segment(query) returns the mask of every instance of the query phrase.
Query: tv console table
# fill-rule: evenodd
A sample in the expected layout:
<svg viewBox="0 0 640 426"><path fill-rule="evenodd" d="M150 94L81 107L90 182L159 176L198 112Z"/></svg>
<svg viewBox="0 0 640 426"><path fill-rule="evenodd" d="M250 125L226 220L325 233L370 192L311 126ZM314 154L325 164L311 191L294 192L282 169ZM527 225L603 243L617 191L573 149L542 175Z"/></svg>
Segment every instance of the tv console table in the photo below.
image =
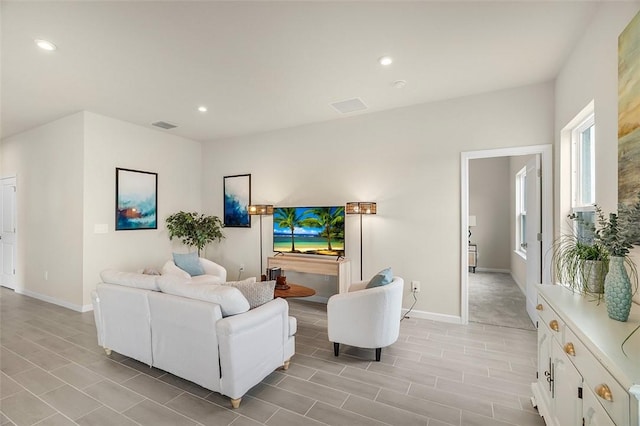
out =
<svg viewBox="0 0 640 426"><path fill-rule="evenodd" d="M351 267L349 259L342 259L336 260L335 257L313 257L290 255L281 255L267 258L267 267L270 268L280 267L283 271L288 271L317 274L324 275L337 276L338 288L338 293L346 293L351 281Z"/></svg>

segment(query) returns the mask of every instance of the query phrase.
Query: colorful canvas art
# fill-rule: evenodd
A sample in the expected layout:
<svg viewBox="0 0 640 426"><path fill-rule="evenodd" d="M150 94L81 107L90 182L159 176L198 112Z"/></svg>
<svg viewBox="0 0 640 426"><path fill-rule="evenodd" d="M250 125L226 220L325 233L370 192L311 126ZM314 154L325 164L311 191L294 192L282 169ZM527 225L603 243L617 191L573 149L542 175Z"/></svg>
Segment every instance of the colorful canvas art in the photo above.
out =
<svg viewBox="0 0 640 426"><path fill-rule="evenodd" d="M157 173L148 172L118 168L116 168L116 230L126 230L157 229Z"/></svg>
<svg viewBox="0 0 640 426"><path fill-rule="evenodd" d="M251 174L242 175L224 176L224 227L250 227L251 225L248 207L251 202Z"/></svg>
<svg viewBox="0 0 640 426"><path fill-rule="evenodd" d="M619 97L618 114L618 199L620 203L630 204L635 202L640 192L640 13L638 13L620 35L618 45L618 93Z"/></svg>

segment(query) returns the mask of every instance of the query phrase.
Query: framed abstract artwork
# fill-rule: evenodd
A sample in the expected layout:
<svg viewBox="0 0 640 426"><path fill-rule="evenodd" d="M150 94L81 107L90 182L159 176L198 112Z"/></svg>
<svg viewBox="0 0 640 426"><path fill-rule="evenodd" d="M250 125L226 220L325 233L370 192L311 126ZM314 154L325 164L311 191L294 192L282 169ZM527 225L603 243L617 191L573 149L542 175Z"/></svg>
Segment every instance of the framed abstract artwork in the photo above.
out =
<svg viewBox="0 0 640 426"><path fill-rule="evenodd" d="M631 204L637 202L640 191L640 13L638 13L619 36L618 43L618 160L618 203Z"/></svg>
<svg viewBox="0 0 640 426"><path fill-rule="evenodd" d="M223 180L224 206L224 227L250 227L251 223L248 208L251 203L251 174L244 174L242 175L224 176Z"/></svg>
<svg viewBox="0 0 640 426"><path fill-rule="evenodd" d="M134 230L157 229L157 173L120 168L116 168L116 197L115 230Z"/></svg>

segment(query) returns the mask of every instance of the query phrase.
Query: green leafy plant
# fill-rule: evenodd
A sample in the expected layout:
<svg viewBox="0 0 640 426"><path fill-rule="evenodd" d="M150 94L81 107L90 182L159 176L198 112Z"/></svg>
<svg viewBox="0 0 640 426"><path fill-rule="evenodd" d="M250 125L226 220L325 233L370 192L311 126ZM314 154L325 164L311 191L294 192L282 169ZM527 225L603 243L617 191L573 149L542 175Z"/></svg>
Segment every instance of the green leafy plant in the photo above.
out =
<svg viewBox="0 0 640 426"><path fill-rule="evenodd" d="M608 252L602 245L583 242L574 234L560 236L553 244L553 264L556 276L559 281L568 286L579 293L597 295L598 299L603 291L604 281L608 268Z"/></svg>
<svg viewBox="0 0 640 426"><path fill-rule="evenodd" d="M216 216L208 216L194 212L188 212L180 211L169 216L166 220L166 224L170 240L174 238L179 238L182 243L190 247L196 247L198 251L198 256L200 256L202 249L207 245L215 241L221 241L224 237L222 230L223 224L220 218Z"/></svg>

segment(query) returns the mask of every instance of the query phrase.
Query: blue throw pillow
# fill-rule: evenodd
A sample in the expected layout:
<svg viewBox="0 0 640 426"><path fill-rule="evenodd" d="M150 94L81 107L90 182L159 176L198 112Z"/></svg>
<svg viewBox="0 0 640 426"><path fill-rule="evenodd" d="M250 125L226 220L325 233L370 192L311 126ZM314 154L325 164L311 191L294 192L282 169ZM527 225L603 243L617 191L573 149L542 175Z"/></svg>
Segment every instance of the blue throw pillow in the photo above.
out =
<svg viewBox="0 0 640 426"><path fill-rule="evenodd" d="M369 282L365 288L370 288L382 286L386 285L392 282L393 278L393 273L391 268L386 268L375 275Z"/></svg>
<svg viewBox="0 0 640 426"><path fill-rule="evenodd" d="M173 259L176 266L188 273L192 276L204 275L205 271L201 264L197 253L194 252L190 253L183 254L179 253L173 253Z"/></svg>

